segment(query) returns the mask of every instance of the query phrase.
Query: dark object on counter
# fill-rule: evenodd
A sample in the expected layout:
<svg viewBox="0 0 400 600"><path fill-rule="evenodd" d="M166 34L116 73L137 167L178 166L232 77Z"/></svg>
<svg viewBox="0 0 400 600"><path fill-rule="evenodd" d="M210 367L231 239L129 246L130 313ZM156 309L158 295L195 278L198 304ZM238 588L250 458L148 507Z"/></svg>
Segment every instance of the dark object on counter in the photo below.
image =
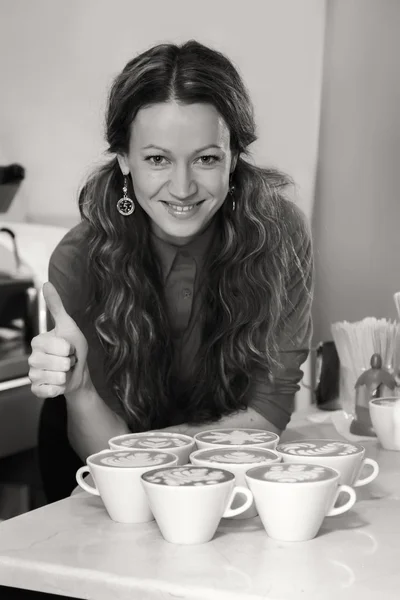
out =
<svg viewBox="0 0 400 600"><path fill-rule="evenodd" d="M0 213L6 213L8 210L19 188L22 181L25 177L25 170L20 164L13 164L6 166L0 166Z"/></svg>
<svg viewBox="0 0 400 600"><path fill-rule="evenodd" d="M3 185L11 183L18 183L22 181L25 177L25 168L18 164L12 164L4 167L0 167L0 185Z"/></svg>
<svg viewBox="0 0 400 600"><path fill-rule="evenodd" d="M0 234L4 233L6 234L10 237L12 241L14 258L15 258L16 268L17 272L21 265L21 259L19 253L15 235L13 231L7 227L1 227L0 230ZM2 273L1 270L1 263L0 265L0 277Z"/></svg>
<svg viewBox="0 0 400 600"><path fill-rule="evenodd" d="M319 344L316 351L316 382L315 395L317 407L322 410L337 410L341 408L339 398L340 361L334 341L326 341Z"/></svg>
<svg viewBox="0 0 400 600"><path fill-rule="evenodd" d="M393 376L382 365L382 359L380 355L376 353L372 355L369 369L362 373L355 384L356 396L355 417L350 426L350 432L356 435L364 435L372 437L376 437L371 421L369 409L369 400L375 398L381 397L382 388L385 386L392 390L396 387L396 382Z"/></svg>

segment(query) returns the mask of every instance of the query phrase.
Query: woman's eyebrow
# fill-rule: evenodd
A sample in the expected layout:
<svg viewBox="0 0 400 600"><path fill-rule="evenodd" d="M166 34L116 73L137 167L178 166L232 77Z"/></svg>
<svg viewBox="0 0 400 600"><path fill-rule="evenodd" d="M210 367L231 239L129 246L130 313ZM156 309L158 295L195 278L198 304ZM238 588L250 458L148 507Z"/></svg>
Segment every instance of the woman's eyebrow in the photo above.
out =
<svg viewBox="0 0 400 600"><path fill-rule="evenodd" d="M154 144L150 144L141 148L141 150L154 149L159 150L165 153L171 153L171 151ZM222 147L216 144L210 144L198 149L193 152L193 154L196 154L205 150L213 148L215 149L222 150Z"/></svg>

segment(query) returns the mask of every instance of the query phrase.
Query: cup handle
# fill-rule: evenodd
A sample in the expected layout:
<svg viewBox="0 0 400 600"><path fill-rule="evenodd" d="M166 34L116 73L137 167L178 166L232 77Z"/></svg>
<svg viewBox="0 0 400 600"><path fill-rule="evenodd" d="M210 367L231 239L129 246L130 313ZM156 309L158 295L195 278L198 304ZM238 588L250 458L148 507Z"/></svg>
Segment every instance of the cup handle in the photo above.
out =
<svg viewBox="0 0 400 600"><path fill-rule="evenodd" d="M86 473L90 473L90 469L87 465L83 465L85 466L80 467L77 472L76 475L76 480L78 484L82 489L91 494L98 496L100 496L100 494L97 488L98 487L95 487L91 486L84 481L83 476Z"/></svg>
<svg viewBox="0 0 400 600"><path fill-rule="evenodd" d="M349 510L355 504L356 500L356 494L353 488L349 486L345 485L340 485L337 490L334 501L332 507L326 516L333 516L341 514ZM335 505L339 496L343 492L348 494L349 498L347 502L343 505L335 508Z"/></svg>
<svg viewBox="0 0 400 600"><path fill-rule="evenodd" d="M235 516L240 514L246 511L252 505L253 501L253 497L252 493L248 488L241 486L235 486L230 496L227 506L227 508L221 518L227 518ZM247 497L245 501L240 507L234 509L230 508L232 504L234 499L237 494L241 494Z"/></svg>
<svg viewBox="0 0 400 600"><path fill-rule="evenodd" d="M371 473L363 478L357 478L356 482L352 485L355 487L363 486L369 483L375 479L379 473L379 467L378 463L374 460L369 458L365 458L362 463L361 467L360 472L361 473L365 465L370 465L373 469Z"/></svg>

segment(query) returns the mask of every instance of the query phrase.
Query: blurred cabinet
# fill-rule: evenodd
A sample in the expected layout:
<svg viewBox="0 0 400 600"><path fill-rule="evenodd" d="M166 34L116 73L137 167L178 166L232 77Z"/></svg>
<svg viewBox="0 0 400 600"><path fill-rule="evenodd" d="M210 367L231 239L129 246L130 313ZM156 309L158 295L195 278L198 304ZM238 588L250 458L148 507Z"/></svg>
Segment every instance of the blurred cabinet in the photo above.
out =
<svg viewBox="0 0 400 600"><path fill-rule="evenodd" d="M0 457L7 456L36 446L37 428L42 401L35 398L30 391L30 382L27 376L29 371L28 359L31 349L31 340L39 332L39 317L38 292L31 278L25 278L15 279L3 276L0 280Z"/></svg>
<svg viewBox="0 0 400 600"><path fill-rule="evenodd" d="M28 358L31 351L30 344L32 337L45 330L45 309L41 289L42 284L47 280L48 263L52 252L67 231L66 228L46 226L40 224L5 222L0 220L0 225L9 228L15 234L21 265L16 276L12 272L13 268L12 261L13 245L9 236L1 236L0 269L0 331L8 335L0 337L0 459L36 447L40 414L43 401L35 397L30 390L30 382L27 376L29 371ZM18 336L18 323L20 327L20 335ZM7 263L7 251L10 259ZM1 262L4 266L2 274Z"/></svg>

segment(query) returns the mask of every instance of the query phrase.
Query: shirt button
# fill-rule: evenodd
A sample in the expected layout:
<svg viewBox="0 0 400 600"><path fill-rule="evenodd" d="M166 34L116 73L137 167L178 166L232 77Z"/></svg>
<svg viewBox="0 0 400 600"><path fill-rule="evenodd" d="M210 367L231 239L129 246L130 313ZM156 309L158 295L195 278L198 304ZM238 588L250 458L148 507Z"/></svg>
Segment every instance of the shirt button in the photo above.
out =
<svg viewBox="0 0 400 600"><path fill-rule="evenodd" d="M186 298L190 298L192 295L192 293L190 289L186 288L184 288L182 294L183 292L183 297Z"/></svg>

